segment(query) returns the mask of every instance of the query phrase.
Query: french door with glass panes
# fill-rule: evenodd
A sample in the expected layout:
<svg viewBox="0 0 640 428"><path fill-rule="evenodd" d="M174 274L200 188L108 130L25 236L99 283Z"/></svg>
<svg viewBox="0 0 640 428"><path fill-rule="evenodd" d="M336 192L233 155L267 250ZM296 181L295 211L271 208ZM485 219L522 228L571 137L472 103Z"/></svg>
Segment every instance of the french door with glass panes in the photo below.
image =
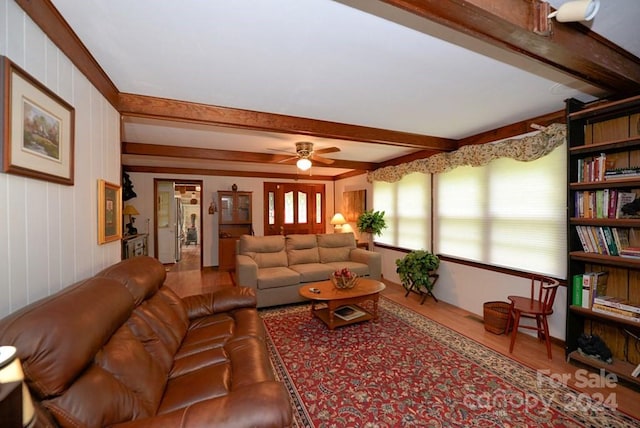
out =
<svg viewBox="0 0 640 428"><path fill-rule="evenodd" d="M306 234L325 233L326 229L325 212L325 184L274 183L264 183L264 204L265 208L264 217L264 235Z"/></svg>

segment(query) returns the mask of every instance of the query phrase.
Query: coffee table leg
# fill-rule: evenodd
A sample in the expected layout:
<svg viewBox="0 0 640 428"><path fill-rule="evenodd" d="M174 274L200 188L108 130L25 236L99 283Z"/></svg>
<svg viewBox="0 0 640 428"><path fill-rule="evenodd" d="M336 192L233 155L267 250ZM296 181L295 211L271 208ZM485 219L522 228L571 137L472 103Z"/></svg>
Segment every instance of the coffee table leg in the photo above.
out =
<svg viewBox="0 0 640 428"><path fill-rule="evenodd" d="M329 301L328 304L329 327L330 331L334 329L334 321L335 317L334 312L336 308L335 301Z"/></svg>

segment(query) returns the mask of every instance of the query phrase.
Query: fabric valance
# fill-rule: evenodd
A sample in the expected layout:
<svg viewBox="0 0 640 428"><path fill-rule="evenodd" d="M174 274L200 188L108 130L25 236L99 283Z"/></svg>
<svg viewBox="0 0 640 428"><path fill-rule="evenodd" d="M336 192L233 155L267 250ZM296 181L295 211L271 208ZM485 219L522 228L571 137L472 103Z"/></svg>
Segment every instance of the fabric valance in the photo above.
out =
<svg viewBox="0 0 640 428"><path fill-rule="evenodd" d="M367 182L379 181L390 182L397 182L404 176L416 172L421 172L426 174L443 173L460 166L483 166L495 159L506 157L525 162L536 160L550 153L566 141L566 125L555 123L542 129L539 133L519 139L510 139L494 143L471 145L464 146L454 152L440 153L423 159L419 159L398 165L385 167L369 172L367 176Z"/></svg>

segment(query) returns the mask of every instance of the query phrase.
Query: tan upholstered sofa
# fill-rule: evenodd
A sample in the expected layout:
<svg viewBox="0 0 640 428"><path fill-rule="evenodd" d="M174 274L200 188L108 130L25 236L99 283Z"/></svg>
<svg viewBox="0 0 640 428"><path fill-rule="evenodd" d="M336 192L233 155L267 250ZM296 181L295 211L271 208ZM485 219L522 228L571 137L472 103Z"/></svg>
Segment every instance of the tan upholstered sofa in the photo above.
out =
<svg viewBox="0 0 640 428"><path fill-rule="evenodd" d="M291 425L291 407L285 386L274 379L266 347L264 325L255 307L255 292L249 288L235 287L212 293L181 298L165 285L165 268L152 257L140 256L120 262L92 277L27 306L0 320L0 344L15 346L24 370L25 378L37 409L36 427L115 427L119 428L186 427L281 427Z"/></svg>
<svg viewBox="0 0 640 428"><path fill-rule="evenodd" d="M338 269L346 267L360 276L364 276L379 280L381 276L381 254L356 247L355 237L353 233L336 233L334 234L305 234L264 236L260 237L245 235L240 238L236 258L236 285L249 287L255 290L259 307L279 305L303 301L298 292L300 284L328 280L331 273Z"/></svg>

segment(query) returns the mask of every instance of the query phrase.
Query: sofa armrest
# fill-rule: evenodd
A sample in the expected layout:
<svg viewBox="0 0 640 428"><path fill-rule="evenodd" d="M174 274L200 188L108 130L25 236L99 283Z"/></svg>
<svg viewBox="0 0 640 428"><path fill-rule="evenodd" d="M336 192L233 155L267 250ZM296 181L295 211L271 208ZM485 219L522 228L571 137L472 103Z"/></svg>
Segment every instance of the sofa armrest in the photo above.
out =
<svg viewBox="0 0 640 428"><path fill-rule="evenodd" d="M367 264L369 268L369 275L371 279L381 280L381 254L371 251L357 248L350 251L350 260L356 262Z"/></svg>
<svg viewBox="0 0 640 428"><path fill-rule="evenodd" d="M231 288L226 288L215 292L197 295L186 296L182 299L186 309L189 319L193 319L222 312L226 312L234 309L252 307L256 307L257 301L255 293L253 289L245 287L235 287Z"/></svg>
<svg viewBox="0 0 640 428"><path fill-rule="evenodd" d="M219 428L234 427L288 427L292 425L292 411L287 391L282 383L274 381L267 381L234 390L226 396L210 399L195 403L185 408L164 414L111 426L115 428L147 428L166 427L205 428L214 427Z"/></svg>
<svg viewBox="0 0 640 428"><path fill-rule="evenodd" d="M249 287L257 289L257 284L258 266L256 262L250 257L245 255L236 255L236 284L240 286Z"/></svg>

